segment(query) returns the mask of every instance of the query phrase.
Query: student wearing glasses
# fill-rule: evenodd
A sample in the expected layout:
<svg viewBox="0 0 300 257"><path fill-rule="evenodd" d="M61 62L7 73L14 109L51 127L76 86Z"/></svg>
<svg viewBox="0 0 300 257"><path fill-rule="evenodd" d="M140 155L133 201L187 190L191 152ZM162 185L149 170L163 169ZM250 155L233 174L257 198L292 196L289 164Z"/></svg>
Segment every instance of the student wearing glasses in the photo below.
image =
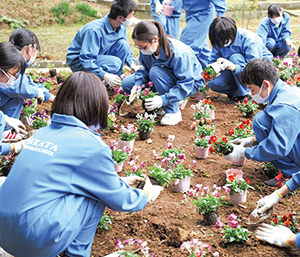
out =
<svg viewBox="0 0 300 257"><path fill-rule="evenodd" d="M23 57L19 51L10 43L2 42L0 45L0 89L13 86L19 75L25 73L25 61ZM3 137L5 125L6 126L13 129L19 134L23 135L23 138L26 134L25 127L23 123L18 119L9 116L0 110L0 135ZM6 155L10 153L19 153L23 148L26 143L26 140L14 143L5 143L6 140L2 140L0 143L0 155ZM22 80L18 82L21 84Z"/></svg>
<svg viewBox="0 0 300 257"><path fill-rule="evenodd" d="M69 66L73 72L78 71L86 71L95 73L98 77L112 87L120 86L122 82L120 78L125 62L131 69L132 74L138 69L127 39L127 27L131 26L136 18L133 17L134 13L137 8L135 1L131 0L114 0L111 6L110 13L104 17L93 21L87 24L78 31L67 51L66 59Z"/></svg>
<svg viewBox="0 0 300 257"><path fill-rule="evenodd" d="M152 81L155 89L159 94L153 98L147 99L145 105L147 110L150 111L161 108L164 112L159 113L166 113L160 122L163 125L174 125L183 120L178 106L178 102L196 93L204 84L204 80L201 75L202 71L201 65L195 55L194 51L188 46L178 40L168 37L165 31L160 23L156 21L151 22L147 21L141 21L135 27L132 34L132 37L136 47L140 49L140 55L139 60L143 68L137 71L136 73L126 77L123 81L122 86L124 91L130 95L139 94L142 85Z"/></svg>
<svg viewBox="0 0 300 257"><path fill-rule="evenodd" d="M11 82L0 88L0 110L7 115L19 120L24 100L24 98L36 98L39 103L49 101L53 102L54 98L55 98L43 85L35 83L31 78L31 77L24 74L18 75L20 71L16 71L11 75L9 71L6 73L10 74L14 81L13 84L11 80ZM23 28L19 28L12 32L9 39L10 43L14 45L17 50L22 54L25 62L26 68L30 65L33 64L40 48L39 42L37 36L33 32ZM6 126L2 138L3 141L17 141L24 137L24 135L17 133Z"/></svg>

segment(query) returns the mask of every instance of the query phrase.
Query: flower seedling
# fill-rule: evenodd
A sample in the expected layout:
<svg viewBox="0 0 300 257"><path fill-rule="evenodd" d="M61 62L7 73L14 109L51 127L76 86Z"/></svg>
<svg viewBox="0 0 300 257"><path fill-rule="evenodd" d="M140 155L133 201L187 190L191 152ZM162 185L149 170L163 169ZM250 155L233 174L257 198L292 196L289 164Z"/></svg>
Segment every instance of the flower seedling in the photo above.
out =
<svg viewBox="0 0 300 257"><path fill-rule="evenodd" d="M172 178L172 175L169 170L167 170L164 168L160 166L152 166L147 168L150 170L150 176L160 183L161 186L168 187L170 182Z"/></svg>
<svg viewBox="0 0 300 257"><path fill-rule="evenodd" d="M133 169L130 171L126 170L125 172L126 176L136 175L141 177L143 178L147 176L143 173L145 167L145 163L141 161L139 165L137 159L138 161L139 156L134 156L136 157L132 160L127 162L127 164Z"/></svg>
<svg viewBox="0 0 300 257"><path fill-rule="evenodd" d="M123 125L121 125L120 131L121 133L120 140L126 141L130 141L135 140L138 134L137 129L138 128L134 126L134 125L129 123L126 127Z"/></svg>
<svg viewBox="0 0 300 257"><path fill-rule="evenodd" d="M23 104L23 106L21 112L21 116L24 116L29 117L33 114L36 113L37 110L36 105L36 101L33 99L31 99L25 98Z"/></svg>
<svg viewBox="0 0 300 257"><path fill-rule="evenodd" d="M199 136L201 137L197 137L194 139L194 143L196 147L199 147L203 149L203 148L207 148L209 145L209 139L208 139L204 136Z"/></svg>
<svg viewBox="0 0 300 257"><path fill-rule="evenodd" d="M50 116L45 113L47 112L43 111L41 112L37 112L34 114L30 116L31 120L33 121L31 127L35 129L40 129L38 128L44 127L48 125L50 120Z"/></svg>
<svg viewBox="0 0 300 257"><path fill-rule="evenodd" d="M122 149L120 149L117 141L113 140L110 143L110 148L112 152L112 159L113 159L115 163L120 164L124 162L128 157L130 153L131 149L130 148L126 146Z"/></svg>
<svg viewBox="0 0 300 257"><path fill-rule="evenodd" d="M199 257L206 256L207 251L211 252L212 250L211 246L203 243L197 239L192 239L194 240L183 242L180 248L182 253L185 250L187 250L189 255L187 256L192 257Z"/></svg>
<svg viewBox="0 0 300 257"><path fill-rule="evenodd" d="M142 240L138 239L134 240L131 238L128 239L122 242L120 238L118 238L115 243L115 246L117 250L119 255L117 256L122 257L139 257L139 255L135 252L141 251L143 255L141 256L144 257L156 257L156 255L155 253L151 254L149 253L150 249L147 245L147 242L143 242Z"/></svg>
<svg viewBox="0 0 300 257"><path fill-rule="evenodd" d="M225 191L232 195L235 193L243 194L248 188L255 189L251 186L250 185L250 179L248 178L244 179L242 178L236 179L234 175L234 174L229 175L229 176L227 180L227 184L223 187Z"/></svg>
<svg viewBox="0 0 300 257"><path fill-rule="evenodd" d="M196 136L199 137L203 136L207 137L208 136L212 136L215 131L215 125L204 125L202 126L197 126L196 132Z"/></svg>
<svg viewBox="0 0 300 257"><path fill-rule="evenodd" d="M156 114L148 114L146 111L145 114L138 114L136 115L137 119L136 123L138 127L138 130L143 132L145 133L149 131L153 131L154 129L154 124L157 122L154 119L156 118Z"/></svg>
<svg viewBox="0 0 300 257"><path fill-rule="evenodd" d="M238 101L238 105L237 107L239 112L240 112L246 116L249 113L254 113L258 108L259 107L258 104L253 101L248 100L245 96L243 102Z"/></svg>
<svg viewBox="0 0 300 257"><path fill-rule="evenodd" d="M189 169L185 168L183 164L178 164L176 168L172 170L172 175L171 173L172 179L172 180L188 178L195 176L193 174L193 171Z"/></svg>
<svg viewBox="0 0 300 257"><path fill-rule="evenodd" d="M212 145L209 150L212 153L219 154L220 156L225 155L227 155L231 153L233 149L233 147L231 143L229 143L227 137L225 136L220 139L218 139L214 136L211 136L210 139Z"/></svg>
<svg viewBox="0 0 300 257"><path fill-rule="evenodd" d="M297 229L296 228L297 222L296 218L295 218L293 213L288 213L290 214L287 214L280 216L276 214L274 214L273 219L271 223L271 225L275 225L274 226L278 225L282 225L287 227L294 233L296 233Z"/></svg>
<svg viewBox="0 0 300 257"><path fill-rule="evenodd" d="M107 230L111 229L110 225L112 224L111 217L108 213L109 212L104 212L104 214L102 216L100 221L99 222L98 227L97 225L98 232L102 232L103 230Z"/></svg>
<svg viewBox="0 0 300 257"><path fill-rule="evenodd" d="M245 138L254 136L254 132L249 119L248 119L238 123L236 123L232 129L228 132L229 138L229 140L233 140L237 138Z"/></svg>
<svg viewBox="0 0 300 257"><path fill-rule="evenodd" d="M209 99L204 99L201 103L201 105L205 108L209 108L211 110L216 110L216 108L214 103L211 99L207 98Z"/></svg>

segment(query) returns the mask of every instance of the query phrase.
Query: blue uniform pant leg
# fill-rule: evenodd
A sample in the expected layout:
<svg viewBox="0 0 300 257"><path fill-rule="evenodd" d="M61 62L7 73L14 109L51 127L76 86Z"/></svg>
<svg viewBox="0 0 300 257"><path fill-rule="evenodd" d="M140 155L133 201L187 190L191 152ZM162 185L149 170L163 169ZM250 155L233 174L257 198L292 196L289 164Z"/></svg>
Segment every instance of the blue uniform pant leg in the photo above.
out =
<svg viewBox="0 0 300 257"><path fill-rule="evenodd" d="M77 236L72 242L66 249L64 253L69 256L78 256L89 257L91 252L91 248L94 238L97 226L100 220L103 213L103 205L96 201L90 199L83 202L78 211L79 215L82 219L81 222L79 219L78 224L83 225Z"/></svg>
<svg viewBox="0 0 300 257"><path fill-rule="evenodd" d="M10 98L4 105L0 107L0 109L2 112L10 117L17 119L21 118L20 117L21 112L23 105L24 99L22 98ZM11 129L10 127L6 126L5 125L5 130L7 130Z"/></svg>
<svg viewBox="0 0 300 257"><path fill-rule="evenodd" d="M166 33L171 36L177 39L179 38L180 22L180 17L166 17Z"/></svg>
<svg viewBox="0 0 300 257"><path fill-rule="evenodd" d="M249 94L250 94L250 90L246 87L248 86L242 84L241 75L241 73L236 73L232 71L236 84L238 88L237 96L245 96ZM230 56L229 61L230 61L236 65L239 65L243 63L244 63L246 67L247 64L246 61L243 55L238 53L237 53Z"/></svg>
<svg viewBox="0 0 300 257"><path fill-rule="evenodd" d="M211 54L211 49L210 51L209 46L207 42L205 42L204 46L200 53L198 54L196 54L196 56L201 65L203 70L207 67L209 63L208 64L208 60Z"/></svg>
<svg viewBox="0 0 300 257"><path fill-rule="evenodd" d="M131 74L131 75L125 77L122 82L122 89L128 94L130 94L131 90L135 84L135 74Z"/></svg>
<svg viewBox="0 0 300 257"><path fill-rule="evenodd" d="M162 95L169 92L170 88L171 88L176 85L177 80L173 73L168 70L168 69L161 67L157 66L153 66L150 70L149 74L150 78L150 79L153 83L155 90L160 94L158 95ZM179 109L178 102L174 102L176 103L168 104L162 107L165 112L168 113L175 113L179 111Z"/></svg>
<svg viewBox="0 0 300 257"><path fill-rule="evenodd" d="M276 46L274 50L273 48L274 53L272 54L275 56L281 56L279 57L284 58L288 53L291 49L290 47L286 45L285 40L281 40L276 43Z"/></svg>
<svg viewBox="0 0 300 257"><path fill-rule="evenodd" d="M272 125L270 120L266 118L266 115L262 112L258 112L255 117L253 121L253 128L256 138L258 142L259 143L265 139L269 136L270 129ZM276 160L272 160L271 162L277 169L282 170L282 173L286 176L290 176L294 173L298 172L300 169L300 167L296 164L287 156Z"/></svg>
<svg viewBox="0 0 300 257"><path fill-rule="evenodd" d="M154 20L160 22L164 29L166 30L166 18L164 14L163 13L160 15L158 15L155 11L155 5L153 4L151 4L151 13L153 17Z"/></svg>
<svg viewBox="0 0 300 257"><path fill-rule="evenodd" d="M276 45L276 41L272 38L268 37L267 39L266 46L269 51L272 52Z"/></svg>

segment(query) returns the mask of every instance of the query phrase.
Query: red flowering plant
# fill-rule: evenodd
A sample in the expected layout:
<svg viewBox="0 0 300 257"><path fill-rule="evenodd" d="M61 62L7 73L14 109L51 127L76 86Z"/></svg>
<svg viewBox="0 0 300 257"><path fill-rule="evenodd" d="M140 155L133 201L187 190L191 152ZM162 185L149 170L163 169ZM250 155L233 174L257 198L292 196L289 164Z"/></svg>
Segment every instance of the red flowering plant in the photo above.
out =
<svg viewBox="0 0 300 257"><path fill-rule="evenodd" d="M248 188L255 189L251 186L250 185L250 180L249 178L243 179L244 178L235 179L237 178L233 175L235 174L232 174L228 176L227 183L223 188L225 191L231 195L235 194L233 193L237 193L241 194L245 192Z"/></svg>
<svg viewBox="0 0 300 257"><path fill-rule="evenodd" d="M295 85L298 87L300 87L300 76L299 76L295 78Z"/></svg>
<svg viewBox="0 0 300 257"><path fill-rule="evenodd" d="M210 66L208 66L203 70L202 74L202 78L203 77L205 81L205 85L210 81L214 79L216 76L217 78L218 73L216 73L214 69Z"/></svg>
<svg viewBox="0 0 300 257"><path fill-rule="evenodd" d="M201 101L201 105L205 108L209 108L211 110L216 110L216 108L214 102L209 98L207 99L203 99L205 100Z"/></svg>
<svg viewBox="0 0 300 257"><path fill-rule="evenodd" d="M246 116L249 113L254 113L258 108L259 107L257 103L253 101L248 100L245 96L243 102L238 101L238 105L237 107L239 112L240 112Z"/></svg>
<svg viewBox="0 0 300 257"><path fill-rule="evenodd" d="M273 219L271 223L271 225L275 226L278 225L282 225L287 227L294 233L296 233L297 229L296 230L297 220L295 218L293 213L288 213L290 214L287 214L280 216L276 214L274 214Z"/></svg>
<svg viewBox="0 0 300 257"><path fill-rule="evenodd" d="M219 154L220 156L224 155L228 155L229 154L233 151L233 147L231 143L230 144L226 136L224 136L220 139L216 139L218 138L214 136L211 136L210 139L210 141L212 145L209 150L212 153Z"/></svg>
<svg viewBox="0 0 300 257"><path fill-rule="evenodd" d="M229 139L229 140L233 140L237 138L245 138L254 136L254 132L251 124L249 119L248 119L236 124L232 128L228 133Z"/></svg>

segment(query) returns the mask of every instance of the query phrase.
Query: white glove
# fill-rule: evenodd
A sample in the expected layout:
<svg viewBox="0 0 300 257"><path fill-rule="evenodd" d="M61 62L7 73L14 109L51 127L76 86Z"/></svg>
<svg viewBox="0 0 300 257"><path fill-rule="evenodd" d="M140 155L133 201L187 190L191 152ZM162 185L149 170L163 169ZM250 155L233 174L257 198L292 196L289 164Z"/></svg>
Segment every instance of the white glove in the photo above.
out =
<svg viewBox="0 0 300 257"><path fill-rule="evenodd" d="M172 4L174 0L164 0L163 3L163 5L171 5Z"/></svg>
<svg viewBox="0 0 300 257"><path fill-rule="evenodd" d="M144 181L147 179L136 175L132 175L132 176L123 177L119 177L128 184L133 188L135 188L139 186L137 185L141 184L139 183Z"/></svg>
<svg viewBox="0 0 300 257"><path fill-rule="evenodd" d="M162 105L162 101L161 97L156 95L156 96L152 97L154 98L149 98L145 99L145 106L148 111L151 111L157 108L160 108Z"/></svg>
<svg viewBox="0 0 300 257"><path fill-rule="evenodd" d="M295 51L296 50L296 46L295 46L290 38L286 38L286 40L285 41L287 46L291 48L291 50Z"/></svg>
<svg viewBox="0 0 300 257"><path fill-rule="evenodd" d="M38 88L38 96L36 98L39 104L43 103L45 99L43 90L40 88Z"/></svg>
<svg viewBox="0 0 300 257"><path fill-rule="evenodd" d="M224 67L220 64L222 63L216 62L210 64L207 66L209 66L217 73L219 73L223 70L225 70L221 68Z"/></svg>
<svg viewBox="0 0 300 257"><path fill-rule="evenodd" d="M119 76L115 75L116 74L108 73L109 72L105 73L104 78L107 83L112 87L114 88L118 86L121 86L122 82L122 81Z"/></svg>
<svg viewBox="0 0 300 257"><path fill-rule="evenodd" d="M243 146L237 145L233 145L233 150L230 154L226 155L224 155L225 159L232 162L237 162L245 158L245 153L244 155L245 149Z"/></svg>
<svg viewBox="0 0 300 257"><path fill-rule="evenodd" d="M131 100L135 93L136 95L137 93L137 97L136 97L138 100L141 90L141 86L135 85L131 90L129 98L129 101L132 102Z"/></svg>
<svg viewBox="0 0 300 257"><path fill-rule="evenodd" d="M14 118L12 118L8 116L6 114L4 115L5 119L5 125L9 127L13 128L16 133L20 133L25 135L27 134L25 125L19 120Z"/></svg>
<svg viewBox="0 0 300 257"><path fill-rule="evenodd" d="M14 143L11 144L14 145L15 151L13 152L17 154L20 153L22 151L28 142L29 139L25 139L27 140L24 140Z"/></svg>
<svg viewBox="0 0 300 257"><path fill-rule="evenodd" d="M261 199L257 202L258 206L258 207L262 207L257 210L257 213L261 213L261 214L265 212L276 204L278 203L281 198L275 190L273 193Z"/></svg>
<svg viewBox="0 0 300 257"><path fill-rule="evenodd" d="M228 60L223 58L220 58L216 61L220 63L220 66L222 70L228 69L234 71L235 71L236 67L232 62Z"/></svg>
<svg viewBox="0 0 300 257"><path fill-rule="evenodd" d="M272 226L274 225L265 224L265 223L260 226L259 226L257 231L256 233L256 237L261 240L262 240L280 247L288 247L287 241L294 233L288 228L286 226L280 225Z"/></svg>
<svg viewBox="0 0 300 257"><path fill-rule="evenodd" d="M138 66L133 62L130 66L132 75L134 73L139 69L141 68Z"/></svg>
<svg viewBox="0 0 300 257"><path fill-rule="evenodd" d="M146 182L144 187L143 190L147 192L149 194L148 199L148 203L152 204L158 197L163 189L163 187L156 185L152 185L152 184L149 178L147 177L145 182Z"/></svg>
<svg viewBox="0 0 300 257"><path fill-rule="evenodd" d="M163 6L158 0L155 4L155 12L160 16L162 14L163 10Z"/></svg>
<svg viewBox="0 0 300 257"><path fill-rule="evenodd" d="M246 147L251 147L253 143L252 138L250 137L246 138L237 138L233 140L230 141L230 143Z"/></svg>

